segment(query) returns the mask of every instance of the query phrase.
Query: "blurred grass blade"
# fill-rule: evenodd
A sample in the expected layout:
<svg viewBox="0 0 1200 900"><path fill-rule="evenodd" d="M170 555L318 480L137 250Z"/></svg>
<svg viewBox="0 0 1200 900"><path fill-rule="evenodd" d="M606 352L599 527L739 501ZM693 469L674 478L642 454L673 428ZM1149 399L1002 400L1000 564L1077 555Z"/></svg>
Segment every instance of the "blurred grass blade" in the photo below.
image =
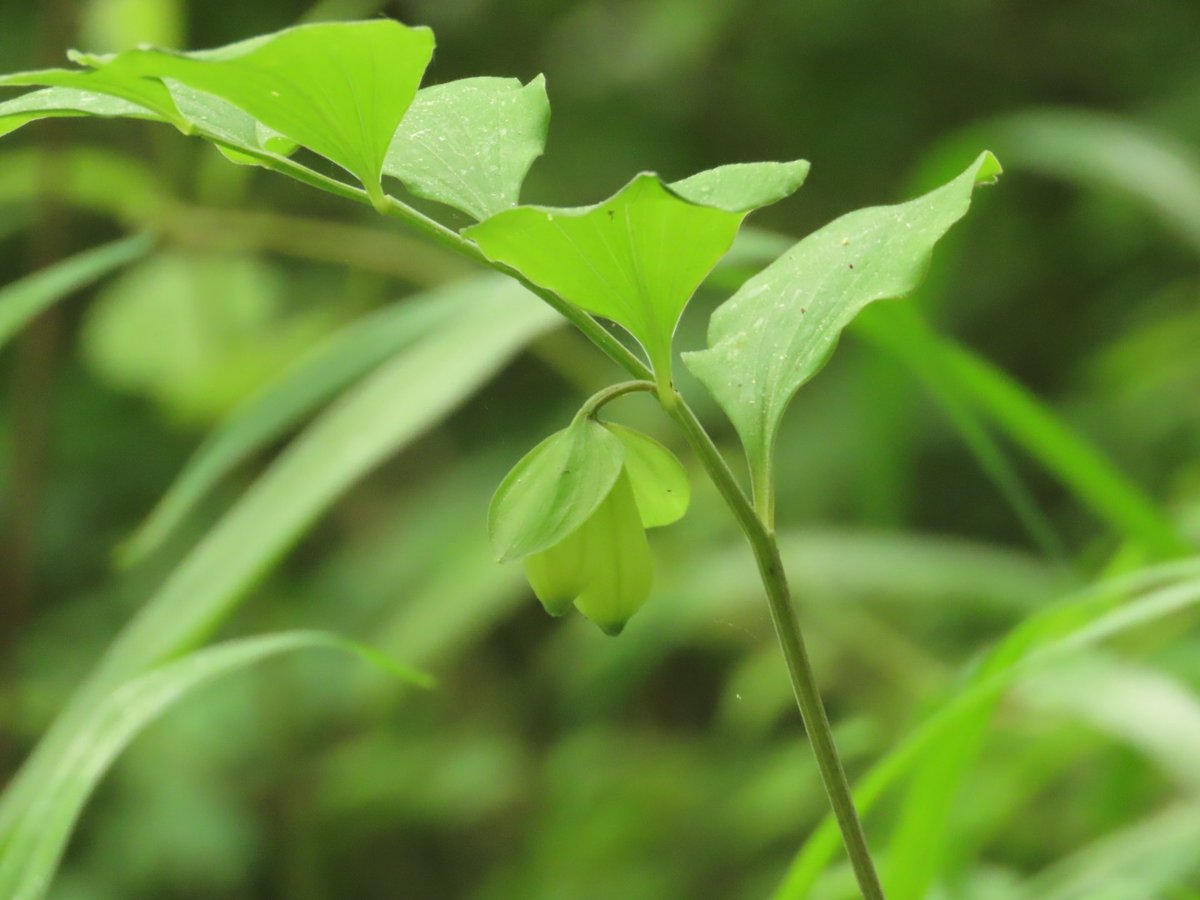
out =
<svg viewBox="0 0 1200 900"><path fill-rule="evenodd" d="M959 385L968 392L981 411L988 416L1016 442L1037 459L1082 501L1125 536L1159 559L1187 553L1187 545L1151 499L1132 483L1098 450L1075 433L1032 394L998 368L943 336L940 353L948 370Z"/></svg>
<svg viewBox="0 0 1200 900"><path fill-rule="evenodd" d="M59 764L46 770L36 786L36 796L0 850L0 896L17 900L35 900L45 894L76 823L91 793L123 750L149 724L200 687L243 668L281 654L307 649L335 649L355 654L386 669L412 683L429 687L429 677L397 665L379 653L323 632L286 632L236 640L194 652L126 681L98 701L74 730Z"/></svg>
<svg viewBox="0 0 1200 900"><path fill-rule="evenodd" d="M1127 900L1188 895L1166 893L1170 889L1191 885L1200 867L1200 857L1195 850L1200 844L1200 806L1188 805L1176 807L1143 819L1095 842L1055 865L1028 883L1020 896L1022 900Z"/></svg>
<svg viewBox="0 0 1200 900"><path fill-rule="evenodd" d="M1043 109L1024 112L985 123L977 129L998 145L997 150L1011 166L1071 182L1086 188L1104 187L1118 191L1143 204L1175 233L1200 253L1200 153L1169 135L1129 119L1086 110L1062 109Z"/></svg>
<svg viewBox="0 0 1200 900"><path fill-rule="evenodd" d="M1117 739L1144 754L1162 773L1193 794L1200 793L1200 699L1186 683L1168 672L1098 653L1090 653L1085 657L1057 667L1021 683L1017 695L1024 708L1069 716Z"/></svg>
<svg viewBox="0 0 1200 900"><path fill-rule="evenodd" d="M857 783L854 794L859 813L865 816L888 788L933 757L937 748L949 741L955 742L961 756L969 748L971 736L985 724L999 696L1019 678L1045 664L1129 630L1200 604L1200 558L1193 558L1143 569L1131 575L1106 581L1065 598L1020 624L996 647L957 693L946 699L932 715L880 761ZM837 852L840 838L835 824L829 816L808 838L775 895L776 900L797 900L808 897L814 883ZM924 871L926 860L910 860L909 864Z"/></svg>
<svg viewBox="0 0 1200 900"><path fill-rule="evenodd" d="M71 294L145 255L153 245L153 236L144 234L118 240L81 253L39 271L0 289L0 348L40 313Z"/></svg>
<svg viewBox="0 0 1200 900"><path fill-rule="evenodd" d="M394 304L358 320L329 337L273 383L238 407L203 443L140 528L120 551L121 564L131 565L155 550L194 509L201 499L236 466L283 435L346 386L465 309L476 299L477 288L457 286L446 288L419 299Z"/></svg>
<svg viewBox="0 0 1200 900"><path fill-rule="evenodd" d="M402 353L344 395L307 428L263 474L181 562L132 621L121 632L0 799L0 840L10 833L35 797L46 770L62 765L72 735L88 712L112 687L200 641L268 569L341 494L383 461L443 419L533 338L561 321L554 312L505 277L489 276L472 281L479 291L469 317L460 316Z"/></svg>
<svg viewBox="0 0 1200 900"><path fill-rule="evenodd" d="M997 442L971 402L972 398L958 381L949 375L937 337L910 305L878 305L863 312L853 326L856 335L866 338L893 355L923 384L939 405L985 473L997 487L1029 535L1046 556L1065 559L1065 548L1053 524L1042 510L1032 492L1002 446Z"/></svg>

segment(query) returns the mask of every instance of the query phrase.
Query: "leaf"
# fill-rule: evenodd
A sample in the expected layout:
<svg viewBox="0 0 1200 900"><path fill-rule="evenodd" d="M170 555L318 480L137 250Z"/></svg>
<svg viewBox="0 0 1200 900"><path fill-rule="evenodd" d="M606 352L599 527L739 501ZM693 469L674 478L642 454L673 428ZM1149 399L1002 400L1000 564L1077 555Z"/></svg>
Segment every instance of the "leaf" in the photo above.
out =
<svg viewBox="0 0 1200 900"><path fill-rule="evenodd" d="M147 108L119 97L68 87L53 87L27 93L0 104L0 136L7 134L32 121L54 117L72 117L87 116L105 118L119 117L140 118L161 121L161 117Z"/></svg>
<svg viewBox="0 0 1200 900"><path fill-rule="evenodd" d="M685 180L683 191L698 198L706 189L719 203L711 204L685 198L652 174L640 174L610 199L591 207L563 208L524 206L502 212L464 231L493 260L511 266L539 285L553 290L572 304L620 324L645 347L661 384L670 380L671 341L677 323L690 297L731 244L745 214L754 207L781 199L799 187L808 171L807 162L771 163L726 167Z"/></svg>
<svg viewBox="0 0 1200 900"><path fill-rule="evenodd" d="M349 391L299 435L175 568L132 621L121 632L0 799L0 843L6 838L33 798L46 769L61 765L69 738L92 707L116 685L192 645L217 624L271 566L337 498L381 462L417 438L452 411L534 337L561 321L550 309L507 279L489 277L475 281L478 291L473 317L459 317L401 354Z"/></svg>
<svg viewBox="0 0 1200 900"><path fill-rule="evenodd" d="M860 310L873 301L901 296L914 288L925 270L934 244L967 210L975 185L993 181L1001 169L991 153L984 153L957 179L923 197L895 206L864 209L848 214L813 233L749 281L712 314L709 331L709 349L684 354L685 363L715 397L737 429L749 457L756 484L769 480L772 446L785 409L796 390L820 369L833 351L841 332Z"/></svg>
<svg viewBox="0 0 1200 900"><path fill-rule="evenodd" d="M685 470L673 453L657 441L638 431L615 423L605 423L605 427L618 437L624 446L624 464L641 517L643 527L652 528L668 525L683 517L690 502L690 485Z"/></svg>
<svg viewBox="0 0 1200 900"><path fill-rule="evenodd" d="M331 160L358 178L377 206L385 202L380 182L387 150L405 113L412 102L434 49L433 33L428 28L409 28L393 20L380 19L371 21L304 25L208 51L181 53L152 49L132 50L109 56L74 55L74 61L128 78L169 79L223 99L247 113L269 129Z"/></svg>
<svg viewBox="0 0 1200 900"><path fill-rule="evenodd" d="M119 99L145 111L140 117L155 118L171 123L185 133L190 131L190 125L179 113L165 85L158 81L142 78L122 67L114 67L99 71L91 71L84 69L45 69L0 75L0 86L36 86L77 92L75 98L79 107L74 111L80 114L94 114L84 109L88 103L94 104L99 111L96 115L109 115L115 106L108 102L102 103L96 98L103 97ZM52 116L71 112L49 109L46 114ZM72 97L68 94L59 96L64 99Z"/></svg>
<svg viewBox="0 0 1200 900"><path fill-rule="evenodd" d="M559 544L526 559L526 571L535 592L551 614L561 614L573 600L577 609L609 635L618 636L630 618L648 599L652 582L653 562L629 478L623 472L610 491L586 522Z"/></svg>
<svg viewBox="0 0 1200 900"><path fill-rule="evenodd" d="M248 457L276 440L334 394L477 301L478 285L468 282L383 308L330 335L276 380L235 409L205 440L153 511L122 550L122 563L130 564L155 550L216 484Z"/></svg>
<svg viewBox="0 0 1200 900"><path fill-rule="evenodd" d="M543 153L550 114L544 78L539 76L523 87L517 79L486 77L469 78L421 89L401 122L388 151L383 172L402 181L414 195L448 204L480 220L518 204L520 187L531 165Z"/></svg>
<svg viewBox="0 0 1200 900"><path fill-rule="evenodd" d="M799 160L792 162L765 162L729 164L698 173L670 185L670 190L691 203L718 208L729 212L744 213L773 204L795 192L804 183L810 168L808 161Z"/></svg>
<svg viewBox="0 0 1200 900"><path fill-rule="evenodd" d="M121 267L145 255L153 245L153 238L148 235L138 235L123 239L83 252L0 288L0 348L30 321L53 304Z"/></svg>
<svg viewBox="0 0 1200 900"><path fill-rule="evenodd" d="M76 823L91 793L117 758L135 737L148 725L195 690L236 671L280 654L309 649L336 649L355 654L387 669L411 683L428 686L429 678L400 666L375 652L329 634L318 632L288 632L235 640L193 653L136 677L113 689L89 711L76 729L59 765L44 772L34 800L11 833L0 857L0 895L17 900L33 900L45 894Z"/></svg>
<svg viewBox="0 0 1200 900"><path fill-rule="evenodd" d="M624 455L623 444L609 431L589 416L573 420L571 425L545 439L517 463L497 489L489 510L488 529L499 562L518 559L554 546L580 527L611 491L621 471Z"/></svg>

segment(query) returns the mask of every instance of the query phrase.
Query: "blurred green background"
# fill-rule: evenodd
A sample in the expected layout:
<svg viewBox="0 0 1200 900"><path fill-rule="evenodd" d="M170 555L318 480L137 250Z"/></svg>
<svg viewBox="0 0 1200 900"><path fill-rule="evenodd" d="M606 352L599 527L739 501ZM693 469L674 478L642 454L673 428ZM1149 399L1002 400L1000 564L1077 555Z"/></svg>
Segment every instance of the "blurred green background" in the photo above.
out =
<svg viewBox="0 0 1200 900"><path fill-rule="evenodd" d="M653 599L616 641L576 617L551 621L528 594L518 567L493 563L483 528L490 492L511 464L618 372L561 328L537 339L475 396L339 499L219 629L225 636L312 625L361 639L441 679L435 692L415 691L345 659L297 656L236 677L187 701L135 742L90 804L53 894L55 898L735 898L768 896L825 810L820 784L793 706L749 553L699 469L689 517L653 538L658 571ZM1001 367L1149 498L1152 510L1194 546L1200 535L1200 3L1154 2L651 0L468 0L205 3L176 0L0 2L0 71L58 65L67 46L110 51L144 41L190 49L218 45L307 20L385 15L434 28L439 44L427 83L480 74L547 78L553 111L548 150L525 184L525 202L594 203L646 168L674 179L722 162L807 157L813 173L799 195L752 222L796 238L855 206L902 200L957 171L983 147L997 152L1007 172L942 246L917 303L932 325ZM245 463L213 493L166 548L132 568L113 561L206 433L340 326L470 270L371 214L264 172L231 166L211 148L154 125L64 120L29 127L0 144L0 282L142 227L162 235L155 253L44 316L0 356L0 641L0 769L13 770L132 611L270 462L273 450ZM1043 605L1103 575L1154 561L1156 551L1119 532L1077 486L1091 462L1070 446L1055 456L1053 428L1025 409L990 429L989 457L914 346L878 339L879 326L853 334L791 409L780 447L780 537L832 719L854 778L950 696L978 655ZM1008 690L980 741L935 848L935 897L1200 897L1200 637L1182 615L1064 660ZM915 822L900 790L867 819L885 871ZM731 265L685 316L680 345L701 346L707 314L741 276ZM687 452L647 400L628 400L619 416ZM694 382L682 385L731 451L735 438ZM835 864L812 896L853 896Z"/></svg>

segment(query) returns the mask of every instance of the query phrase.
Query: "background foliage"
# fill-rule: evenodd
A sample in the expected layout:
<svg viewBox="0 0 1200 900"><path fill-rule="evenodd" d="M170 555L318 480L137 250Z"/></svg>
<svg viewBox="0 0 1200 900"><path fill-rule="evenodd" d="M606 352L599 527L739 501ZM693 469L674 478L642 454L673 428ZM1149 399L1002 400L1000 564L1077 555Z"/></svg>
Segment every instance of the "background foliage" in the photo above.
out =
<svg viewBox="0 0 1200 900"><path fill-rule="evenodd" d="M914 318L890 306L865 315L828 368L801 393L781 435L778 517L785 555L840 742L856 778L955 698L980 697L867 818L893 897L1193 897L1200 884L1200 649L1187 611L1050 661L987 692L987 675L1063 624L1044 611L1083 586L1184 553L1200 539L1200 317L1196 277L1200 246L1200 9L1194 3L856 2L359 2L208 4L164 0L0 4L0 70L59 64L64 47L213 46L306 20L388 14L438 33L429 82L483 74L546 79L554 110L547 156L533 168L522 199L559 205L594 203L646 168L672 179L731 160L809 158L814 169L798 197L759 214L753 224L798 237L855 206L900 200L956 174L985 145L1002 159L1007 174L940 248ZM255 587L219 636L319 627L361 640L440 678L438 690L421 692L362 666L317 654L281 659L206 689L138 738L90 804L53 895L60 898L261 897L745 897L774 891L825 808L748 555L713 491L698 478L689 516L651 538L658 558L656 595L617 641L576 620L550 621L524 587L519 567L494 564L484 528L489 494L511 464L616 372L578 338L534 315L510 340L514 359L481 364L464 405L441 399L382 354L328 389L330 397L372 369L396 414L360 420L412 435L402 450L341 498ZM0 145L0 278L5 284L59 259L143 228L161 236L151 254L45 315L0 355L0 613L3 630L0 761L11 772L132 612L268 465L298 423L267 435L269 446L216 481L168 544L148 554L140 527L204 436L347 323L425 302L415 296L472 270L369 213L265 173L232 166L210 148L149 125L62 120L31 127ZM764 233L743 243L684 318L681 346L702 347L706 312L763 261ZM493 334L486 312L454 296L456 329L441 338L465 356ZM689 456L647 400L628 399L618 414ZM846 897L847 879L834 861L809 894Z"/></svg>

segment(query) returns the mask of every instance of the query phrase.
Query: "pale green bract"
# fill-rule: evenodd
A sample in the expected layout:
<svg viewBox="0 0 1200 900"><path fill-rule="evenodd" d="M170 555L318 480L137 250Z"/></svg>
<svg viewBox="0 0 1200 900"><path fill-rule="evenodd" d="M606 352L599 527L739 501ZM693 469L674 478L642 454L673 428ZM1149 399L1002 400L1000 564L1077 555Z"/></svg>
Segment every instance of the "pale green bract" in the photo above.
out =
<svg viewBox="0 0 1200 900"><path fill-rule="evenodd" d="M608 495L621 472L624 456L623 443L591 417L583 417L541 442L510 471L496 492L489 511L489 532L499 561L518 559L556 545L581 526Z"/></svg>
<svg viewBox="0 0 1200 900"><path fill-rule="evenodd" d="M551 615L564 615L573 605L608 634L617 634L649 597L653 567L645 530L674 522L685 513L691 493L685 471L669 450L644 434L581 414L568 427L546 439L522 459L507 476L494 497L489 516L489 531L500 559L524 558L527 577L536 596Z"/></svg>
<svg viewBox="0 0 1200 900"><path fill-rule="evenodd" d="M690 502L690 485L685 471L676 457L662 444L639 431L614 423L605 423L605 427L617 436L624 446L624 464L644 528L653 528L668 525L683 517Z"/></svg>
<svg viewBox="0 0 1200 900"><path fill-rule="evenodd" d="M108 56L74 54L72 60L122 80L173 80L231 103L272 131L335 162L358 178L376 206L385 202L381 182L384 161L396 129L413 100L434 48L433 34L428 28L410 28L392 20L382 20L300 26L213 50L179 53L155 49L139 49Z"/></svg>
<svg viewBox="0 0 1200 900"><path fill-rule="evenodd" d="M653 561L629 477L622 471L611 490L588 519L562 542L525 560L526 574L538 598L552 615L562 615L573 605L607 634L614 636L620 633L630 618L648 599L653 579Z"/></svg>
<svg viewBox="0 0 1200 900"><path fill-rule="evenodd" d="M414 195L448 204L480 221L517 204L521 186L532 163L543 153L550 114L544 78L539 76L523 87L517 79L489 77L468 78L421 89L398 128L385 159L383 173L401 180Z"/></svg>
<svg viewBox="0 0 1200 900"><path fill-rule="evenodd" d="M670 381L671 343L678 320L692 295L731 244L744 217L751 210L777 201L797 190L808 172L807 162L757 163L721 167L668 186L654 174L641 173L610 199L591 207L563 208L524 206L505 211L463 231L493 260L515 268L536 284L554 291L572 304L620 324L645 347L661 385Z"/></svg>
<svg viewBox="0 0 1200 900"><path fill-rule="evenodd" d="M769 479L772 446L785 409L797 389L819 371L832 352L843 329L867 305L877 300L900 297L913 289L921 279L934 245L967 210L975 185L991 183L1002 170L991 153L983 153L956 179L924 196L900 205L863 209L845 215L807 237L749 281L712 314L709 331L709 349L683 354L686 365L715 397L736 428L748 454L756 482Z"/></svg>

